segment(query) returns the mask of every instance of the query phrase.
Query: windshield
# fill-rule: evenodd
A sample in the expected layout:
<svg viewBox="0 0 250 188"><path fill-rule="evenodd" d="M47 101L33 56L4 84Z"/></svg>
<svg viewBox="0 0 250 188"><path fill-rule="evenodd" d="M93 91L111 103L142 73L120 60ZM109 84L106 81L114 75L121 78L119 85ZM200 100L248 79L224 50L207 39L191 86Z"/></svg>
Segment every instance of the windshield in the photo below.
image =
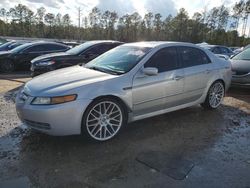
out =
<svg viewBox="0 0 250 188"><path fill-rule="evenodd" d="M95 59L84 66L88 68L105 72L112 74L123 74L131 70L145 55L149 52L151 48L142 47L124 46L119 46L109 51Z"/></svg>
<svg viewBox="0 0 250 188"><path fill-rule="evenodd" d="M4 48L9 46L14 43L16 42L11 41L6 43L5 43L1 45L0 44L0 48Z"/></svg>
<svg viewBox="0 0 250 188"><path fill-rule="evenodd" d="M23 44L11 50L12 53L18 53L23 50L30 46L32 44L30 43L25 43L27 44Z"/></svg>
<svg viewBox="0 0 250 188"><path fill-rule="evenodd" d="M203 45L205 46L200 46L206 49L211 51L213 49L211 48L213 47L209 46Z"/></svg>
<svg viewBox="0 0 250 188"><path fill-rule="evenodd" d="M247 49L236 55L231 59L235 60L250 60L250 48Z"/></svg>
<svg viewBox="0 0 250 188"><path fill-rule="evenodd" d="M81 53L88 48L93 45L97 43L95 42L86 42L73 48L67 51L67 53L74 55L77 55Z"/></svg>

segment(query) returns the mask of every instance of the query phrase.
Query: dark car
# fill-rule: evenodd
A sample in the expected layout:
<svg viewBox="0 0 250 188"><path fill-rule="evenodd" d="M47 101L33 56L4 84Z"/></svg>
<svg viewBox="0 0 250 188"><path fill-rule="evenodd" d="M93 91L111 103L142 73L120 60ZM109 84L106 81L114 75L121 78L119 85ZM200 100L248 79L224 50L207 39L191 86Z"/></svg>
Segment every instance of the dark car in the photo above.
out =
<svg viewBox="0 0 250 188"><path fill-rule="evenodd" d="M23 44L28 43L25 41L17 41L19 42L15 41L10 41L8 42L7 42L1 45L0 47L0 51L8 51L13 49Z"/></svg>
<svg viewBox="0 0 250 188"><path fill-rule="evenodd" d="M64 52L70 49L68 46L59 43L51 42L35 42L33 43L27 43L17 47L12 50L8 51L0 52L0 71L5 72L11 72L15 70L29 70L30 68L30 61L35 58L42 55L54 52Z"/></svg>
<svg viewBox="0 0 250 188"><path fill-rule="evenodd" d="M250 87L250 48L248 48L231 58L230 60L232 64L232 69L233 73L232 78L232 85L235 86L239 86Z"/></svg>
<svg viewBox="0 0 250 188"><path fill-rule="evenodd" d="M204 48L209 50L220 57L224 57L222 58L229 57L225 59L227 59L231 56L235 54L234 53L230 48L224 46L218 45L198 45Z"/></svg>
<svg viewBox="0 0 250 188"><path fill-rule="evenodd" d="M82 64L84 64L92 60L98 56L106 52L111 49L120 45L124 43L116 41L115 41L90 41L84 43L69 50L63 53L57 53L49 54L36 58L31 61L31 66L32 76L34 76L50 71L75 65Z"/></svg>

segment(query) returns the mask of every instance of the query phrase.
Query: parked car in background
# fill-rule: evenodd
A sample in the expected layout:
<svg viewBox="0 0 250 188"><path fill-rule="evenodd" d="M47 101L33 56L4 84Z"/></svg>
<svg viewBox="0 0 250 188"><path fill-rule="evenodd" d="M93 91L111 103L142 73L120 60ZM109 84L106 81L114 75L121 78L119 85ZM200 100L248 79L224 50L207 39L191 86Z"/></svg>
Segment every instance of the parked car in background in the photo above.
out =
<svg viewBox="0 0 250 188"><path fill-rule="evenodd" d="M76 47L77 46L81 44L77 42L61 42L66 45L67 45L72 48Z"/></svg>
<svg viewBox="0 0 250 188"><path fill-rule="evenodd" d="M6 39L0 38L0 45L5 43L8 42Z"/></svg>
<svg viewBox="0 0 250 188"><path fill-rule="evenodd" d="M109 41L103 40L101 41L92 41L86 42L67 51L62 53L55 53L49 54L42 56L36 58L31 61L31 75L34 76L50 71L75 65L80 64L84 64L92 60L102 54L113 48L123 44L123 43L116 41Z"/></svg>
<svg viewBox="0 0 250 188"><path fill-rule="evenodd" d="M51 42L35 42L33 43L27 43L19 46L9 51L6 51L0 52L0 71L5 72L11 72L15 70L30 70L30 61L35 58L42 55L54 52L62 52L66 51L71 48L67 46L59 43Z"/></svg>
<svg viewBox="0 0 250 188"><path fill-rule="evenodd" d="M0 47L0 51L8 51L13 49L23 44L28 43L28 41L11 41L7 42L1 45Z"/></svg>
<svg viewBox="0 0 250 188"><path fill-rule="evenodd" d="M236 50L240 49L242 47L228 47L234 52Z"/></svg>
<svg viewBox="0 0 250 188"><path fill-rule="evenodd" d="M233 75L232 76L232 86L241 86L250 87L250 48L248 48L236 55L230 59L232 66Z"/></svg>
<svg viewBox="0 0 250 188"><path fill-rule="evenodd" d="M234 56L234 52L229 48L224 46L218 45L201 45L199 46L209 50L215 54L219 57L226 59L229 59L233 54Z"/></svg>
<svg viewBox="0 0 250 188"><path fill-rule="evenodd" d="M231 67L230 62L216 57L214 54L195 45L187 43L167 42L142 42L121 45L107 52L88 63L84 66L75 66L59 70L53 71L35 78L25 84L24 88L19 91L16 98L16 108L18 116L25 124L32 128L45 133L53 135L66 135L83 134L89 138L98 141L105 141L110 139L117 135L126 123L154 116L176 110L199 104L208 109L215 109L221 105L225 92L229 87L231 80ZM57 76L63 74L63 78Z"/></svg>

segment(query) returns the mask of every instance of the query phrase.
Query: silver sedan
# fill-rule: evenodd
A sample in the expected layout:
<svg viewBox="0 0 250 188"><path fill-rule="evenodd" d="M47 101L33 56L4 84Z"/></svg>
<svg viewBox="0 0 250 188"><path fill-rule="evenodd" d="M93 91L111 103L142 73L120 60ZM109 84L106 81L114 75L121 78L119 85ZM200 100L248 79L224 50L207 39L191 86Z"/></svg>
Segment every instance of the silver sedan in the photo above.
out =
<svg viewBox="0 0 250 188"><path fill-rule="evenodd" d="M59 70L44 74L28 82L19 92L16 99L16 108L19 118L28 126L39 131L52 135L67 135L82 134L91 139L98 141L106 141L116 136L127 123L195 105L200 104L204 107L210 109L216 109L222 102L224 95L230 84L231 80L231 69L230 62L218 58L209 51L188 43L166 42L141 42L126 44L118 47L100 56L84 66L76 66Z"/></svg>

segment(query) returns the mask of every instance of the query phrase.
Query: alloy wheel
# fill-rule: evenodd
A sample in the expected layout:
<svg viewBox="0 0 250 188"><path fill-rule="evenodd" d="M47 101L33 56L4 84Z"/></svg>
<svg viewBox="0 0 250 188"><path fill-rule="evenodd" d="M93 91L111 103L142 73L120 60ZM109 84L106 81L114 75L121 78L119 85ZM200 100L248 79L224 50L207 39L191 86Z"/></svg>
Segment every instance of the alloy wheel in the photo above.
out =
<svg viewBox="0 0 250 188"><path fill-rule="evenodd" d="M115 103L111 101L102 101L93 106L88 113L86 121L86 127L88 132L90 136L96 140L101 141L105 141L110 139L116 135L119 131L122 125L123 121L123 114L121 108Z"/></svg>
<svg viewBox="0 0 250 188"><path fill-rule="evenodd" d="M209 97L209 103L212 108L217 108L221 103L223 99L224 95L224 86L221 84L223 83L217 82L210 88Z"/></svg>

